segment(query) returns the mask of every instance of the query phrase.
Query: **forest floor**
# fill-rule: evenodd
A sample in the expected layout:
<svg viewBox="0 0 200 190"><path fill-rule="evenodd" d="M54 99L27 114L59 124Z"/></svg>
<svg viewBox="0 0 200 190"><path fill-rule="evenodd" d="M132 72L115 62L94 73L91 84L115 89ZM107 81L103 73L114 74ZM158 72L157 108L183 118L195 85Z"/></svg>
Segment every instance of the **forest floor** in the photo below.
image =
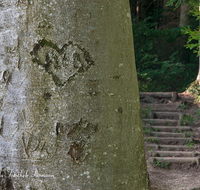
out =
<svg viewBox="0 0 200 190"><path fill-rule="evenodd" d="M195 162L189 163L170 163L165 167L158 164L157 166L151 163L152 149L148 147L149 143L148 141L145 141L145 150L147 167L149 175L151 190L200 190L200 167ZM192 150L189 147L189 151L194 151L200 152L200 141L197 140L200 138L200 104L189 103L182 107L179 105L184 103L182 98L191 98L190 95L179 94L179 98L176 102L172 102L168 100L164 102L163 99L159 99L160 102L163 102L166 106L174 104L175 105L174 109L175 109L179 112L190 115L194 118L193 124L191 125L194 136L197 139L193 145L196 147ZM157 105L156 110L159 110L159 105L163 111L163 103L162 105L157 102L152 102ZM175 145L183 145L177 142L173 143L168 142L164 144ZM144 109L145 102L141 102L142 109ZM182 151L188 151L188 150L182 149ZM143 137L146 137L145 132Z"/></svg>

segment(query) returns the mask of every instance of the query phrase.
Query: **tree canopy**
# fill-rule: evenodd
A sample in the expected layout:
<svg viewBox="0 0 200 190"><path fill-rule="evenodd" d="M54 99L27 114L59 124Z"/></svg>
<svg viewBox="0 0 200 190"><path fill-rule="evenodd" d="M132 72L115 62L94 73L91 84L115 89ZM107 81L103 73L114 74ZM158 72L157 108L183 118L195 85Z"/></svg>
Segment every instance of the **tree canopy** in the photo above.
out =
<svg viewBox="0 0 200 190"><path fill-rule="evenodd" d="M137 70L139 82L140 91L184 91L196 78L198 71L198 62L199 42L200 38L199 31L199 1L195 0L186 1L178 0L163 1L155 0L157 1L139 0L130 0L132 15L133 27L134 43L135 49ZM187 12L187 8L183 7L186 3L189 8ZM181 23L181 19L185 19L183 26Z"/></svg>

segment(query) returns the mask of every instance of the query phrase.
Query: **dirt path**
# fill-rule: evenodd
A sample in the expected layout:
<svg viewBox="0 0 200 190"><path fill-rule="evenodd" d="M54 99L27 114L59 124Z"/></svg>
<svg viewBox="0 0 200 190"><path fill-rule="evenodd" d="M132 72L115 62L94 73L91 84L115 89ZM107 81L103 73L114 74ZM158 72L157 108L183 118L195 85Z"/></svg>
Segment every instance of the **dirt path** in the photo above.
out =
<svg viewBox="0 0 200 190"><path fill-rule="evenodd" d="M200 190L200 173L199 169L193 168L187 169L189 170L173 169L168 169L154 168L148 164L148 170L150 178L151 190L191 190L195 188L197 188L194 190L198 190L197 189L198 186Z"/></svg>

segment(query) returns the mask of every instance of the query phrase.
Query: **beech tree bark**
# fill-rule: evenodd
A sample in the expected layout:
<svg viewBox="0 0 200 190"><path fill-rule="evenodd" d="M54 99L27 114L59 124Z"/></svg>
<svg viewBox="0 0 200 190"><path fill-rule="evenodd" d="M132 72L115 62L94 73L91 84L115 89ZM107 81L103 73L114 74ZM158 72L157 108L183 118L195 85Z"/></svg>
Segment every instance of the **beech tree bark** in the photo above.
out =
<svg viewBox="0 0 200 190"><path fill-rule="evenodd" d="M0 19L2 24L0 28L0 52L1 56L0 63L1 67L0 96L0 151L1 189L12 190L10 189L59 190L126 190L130 189L141 190L149 189L147 172L144 151L143 136L141 124L139 98L136 71L134 61L134 57L130 10L128 0L81 0L52 0L7 0L0 3Z"/></svg>

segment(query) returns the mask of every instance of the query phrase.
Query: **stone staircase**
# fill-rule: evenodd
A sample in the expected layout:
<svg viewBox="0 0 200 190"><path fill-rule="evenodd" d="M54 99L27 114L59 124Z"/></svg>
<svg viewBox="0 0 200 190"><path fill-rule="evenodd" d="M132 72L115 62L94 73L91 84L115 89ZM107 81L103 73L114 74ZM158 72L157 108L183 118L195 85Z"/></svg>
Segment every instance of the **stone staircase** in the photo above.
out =
<svg viewBox="0 0 200 190"><path fill-rule="evenodd" d="M149 161L154 165L158 164L183 163L194 163L199 167L200 150L198 145L199 139L195 135L195 127L189 126L188 121L184 122L183 120L191 117L185 114L179 109L179 105L183 102L193 103L194 99L190 98L184 98L180 95L175 92L167 93L140 93L140 98L141 104L144 138L145 142L146 140L146 145L150 154Z"/></svg>

